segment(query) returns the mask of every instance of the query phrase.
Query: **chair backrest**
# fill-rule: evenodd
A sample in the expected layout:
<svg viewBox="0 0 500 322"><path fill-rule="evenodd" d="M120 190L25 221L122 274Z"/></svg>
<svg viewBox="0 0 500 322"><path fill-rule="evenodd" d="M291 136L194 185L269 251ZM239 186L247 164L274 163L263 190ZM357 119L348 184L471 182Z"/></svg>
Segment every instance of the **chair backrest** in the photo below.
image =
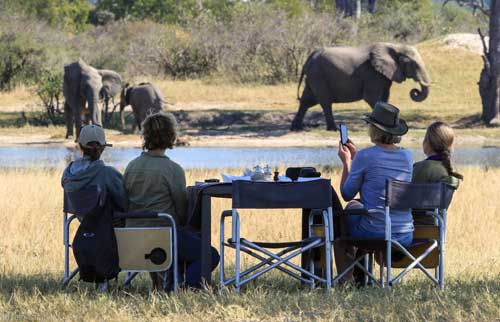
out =
<svg viewBox="0 0 500 322"><path fill-rule="evenodd" d="M455 188L443 182L436 183L420 184L393 180L388 179L386 185L386 206L388 206L392 209L406 209L410 208L415 209L447 209L452 199Z"/></svg>
<svg viewBox="0 0 500 322"><path fill-rule="evenodd" d="M131 227L129 228L115 228L115 232L119 256L119 265L122 270L131 271L147 271L152 272L165 271L171 267L173 256L172 227Z"/></svg>
<svg viewBox="0 0 500 322"><path fill-rule="evenodd" d="M79 217L83 217L91 212L99 206L103 206L104 194L99 185L93 185L77 191L64 191L64 201L63 206L64 212L69 213L75 214Z"/></svg>
<svg viewBox="0 0 500 322"><path fill-rule="evenodd" d="M233 182L232 187L233 191L232 196L232 207L235 209L263 209L296 208L319 209L326 209L332 206L332 189L330 180L324 179L319 179L315 180L302 182L258 182L238 180Z"/></svg>

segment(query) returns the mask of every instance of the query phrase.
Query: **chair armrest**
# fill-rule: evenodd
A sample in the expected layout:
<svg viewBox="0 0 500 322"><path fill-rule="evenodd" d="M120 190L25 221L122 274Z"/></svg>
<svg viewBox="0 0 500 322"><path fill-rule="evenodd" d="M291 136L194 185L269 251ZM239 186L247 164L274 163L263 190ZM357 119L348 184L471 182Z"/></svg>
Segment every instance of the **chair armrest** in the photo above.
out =
<svg viewBox="0 0 500 322"><path fill-rule="evenodd" d="M134 212L114 212L113 215L114 218L121 218L128 219L132 218L137 219L156 218L160 218L161 217L158 212L146 211L136 211Z"/></svg>
<svg viewBox="0 0 500 322"><path fill-rule="evenodd" d="M221 215L221 217L227 217L232 216L232 210L224 210Z"/></svg>
<svg viewBox="0 0 500 322"><path fill-rule="evenodd" d="M345 210L334 210L333 213L334 217L342 217L352 215L366 215L370 212L366 209L347 209Z"/></svg>

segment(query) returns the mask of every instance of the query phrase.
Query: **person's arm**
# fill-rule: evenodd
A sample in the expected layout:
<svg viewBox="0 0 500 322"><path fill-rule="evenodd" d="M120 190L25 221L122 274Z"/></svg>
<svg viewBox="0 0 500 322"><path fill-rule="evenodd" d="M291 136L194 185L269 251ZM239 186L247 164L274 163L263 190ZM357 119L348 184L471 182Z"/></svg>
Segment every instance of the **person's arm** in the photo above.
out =
<svg viewBox="0 0 500 322"><path fill-rule="evenodd" d="M364 165L359 154L356 153L356 149L353 143L349 142L347 146L339 145L339 156L341 160L343 165L343 169L341 179L341 184L340 188L342 196L345 201L349 201L353 199L360 190L363 181L363 177ZM352 159L353 154L354 158Z"/></svg>
<svg viewBox="0 0 500 322"><path fill-rule="evenodd" d="M114 205L117 209L115 210L123 211L127 211L128 202L128 198L125 190L123 177L121 173L115 169L111 167L110 176L108 183L108 192L113 201Z"/></svg>
<svg viewBox="0 0 500 322"><path fill-rule="evenodd" d="M178 217L180 227L186 225L187 217L188 202L187 193L186 180L184 170L179 166L173 174L173 179L171 184L171 188L174 205L177 217Z"/></svg>

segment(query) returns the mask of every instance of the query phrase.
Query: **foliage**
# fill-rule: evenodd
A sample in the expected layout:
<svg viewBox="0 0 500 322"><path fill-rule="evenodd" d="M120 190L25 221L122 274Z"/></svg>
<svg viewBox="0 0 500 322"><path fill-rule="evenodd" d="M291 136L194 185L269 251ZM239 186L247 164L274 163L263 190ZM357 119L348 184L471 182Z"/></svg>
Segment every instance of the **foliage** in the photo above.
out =
<svg viewBox="0 0 500 322"><path fill-rule="evenodd" d="M33 78L41 64L43 51L27 39L23 39L19 36L13 33L6 33L4 34L0 34L0 91L12 89L16 84L22 82L29 83L35 79Z"/></svg>
<svg viewBox="0 0 500 322"><path fill-rule="evenodd" d="M11 0L4 0L10 5L23 11L29 15L41 20L43 20L54 26L56 26L66 30L75 31L81 31L85 29L88 20L89 10L90 10L88 1L84 0L25 0L21 1Z"/></svg>
<svg viewBox="0 0 500 322"><path fill-rule="evenodd" d="M38 96L41 100L44 107L47 115L49 119L54 120L63 113L61 109L61 104L63 81L63 75L62 70L47 70L45 69L38 73L37 82L37 87L36 92Z"/></svg>

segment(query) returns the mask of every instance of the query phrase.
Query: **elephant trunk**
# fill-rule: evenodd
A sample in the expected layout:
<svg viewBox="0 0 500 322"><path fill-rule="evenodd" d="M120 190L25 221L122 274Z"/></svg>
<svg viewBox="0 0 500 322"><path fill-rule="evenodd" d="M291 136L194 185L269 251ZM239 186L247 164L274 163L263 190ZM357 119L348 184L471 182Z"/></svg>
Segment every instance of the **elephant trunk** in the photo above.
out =
<svg viewBox="0 0 500 322"><path fill-rule="evenodd" d="M95 91L91 90L89 91L88 100L88 106L92 123L98 125L102 126L101 113L99 106L99 91Z"/></svg>
<svg viewBox="0 0 500 322"><path fill-rule="evenodd" d="M421 102L425 100L428 96L429 92L429 86L425 85L422 83L420 83L421 87L421 90L415 88L410 91L410 95L412 100L416 102Z"/></svg>
<svg viewBox="0 0 500 322"><path fill-rule="evenodd" d="M422 62L417 62L416 75L413 77L415 81L419 83L421 87L421 91L415 88L410 91L410 95L412 100L416 102L422 102L427 98L429 93L429 89L431 82L430 78Z"/></svg>

